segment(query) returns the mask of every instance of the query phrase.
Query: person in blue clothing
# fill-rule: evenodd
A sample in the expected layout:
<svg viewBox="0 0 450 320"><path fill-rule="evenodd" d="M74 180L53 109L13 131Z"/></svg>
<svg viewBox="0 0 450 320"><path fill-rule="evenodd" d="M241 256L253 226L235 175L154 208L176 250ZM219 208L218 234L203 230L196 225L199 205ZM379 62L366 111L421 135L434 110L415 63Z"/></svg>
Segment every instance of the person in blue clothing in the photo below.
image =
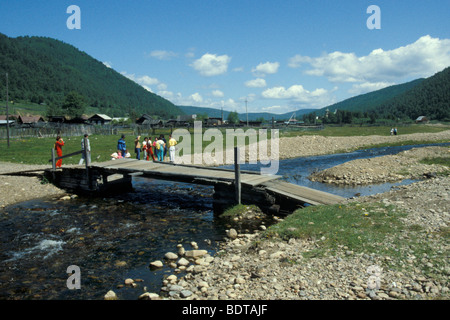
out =
<svg viewBox="0 0 450 320"><path fill-rule="evenodd" d="M124 158L126 154L126 147L125 136L123 133L121 137L118 141L117 150L120 151L123 156Z"/></svg>

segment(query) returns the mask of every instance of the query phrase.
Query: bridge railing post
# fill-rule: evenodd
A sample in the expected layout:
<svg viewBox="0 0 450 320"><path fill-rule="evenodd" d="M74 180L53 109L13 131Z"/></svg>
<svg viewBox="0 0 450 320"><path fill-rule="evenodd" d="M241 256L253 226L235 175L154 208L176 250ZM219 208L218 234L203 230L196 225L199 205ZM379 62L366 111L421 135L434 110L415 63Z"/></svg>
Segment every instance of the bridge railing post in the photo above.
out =
<svg viewBox="0 0 450 320"><path fill-rule="evenodd" d="M53 147L51 150L51 155L52 167L53 171L56 170L56 163L55 150Z"/></svg>
<svg viewBox="0 0 450 320"><path fill-rule="evenodd" d="M239 161L240 157L240 149L237 147L235 147L234 150L235 174L235 199L237 204L241 204L241 186L240 167Z"/></svg>

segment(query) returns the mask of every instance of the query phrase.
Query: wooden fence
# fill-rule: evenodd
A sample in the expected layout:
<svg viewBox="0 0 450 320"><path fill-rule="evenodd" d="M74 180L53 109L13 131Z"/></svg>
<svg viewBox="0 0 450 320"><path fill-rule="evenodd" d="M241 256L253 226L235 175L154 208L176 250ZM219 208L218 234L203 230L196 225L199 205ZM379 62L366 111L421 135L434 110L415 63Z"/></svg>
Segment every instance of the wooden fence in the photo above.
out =
<svg viewBox="0 0 450 320"><path fill-rule="evenodd" d="M89 135L99 134L100 135L115 135L118 133L118 129L112 126L81 125L62 125L58 126L53 126L31 127L10 127L9 132L10 138L17 138L42 137L55 137L58 135L67 137L78 136L82 136L87 133ZM5 126L0 129L0 139L7 139L7 131Z"/></svg>

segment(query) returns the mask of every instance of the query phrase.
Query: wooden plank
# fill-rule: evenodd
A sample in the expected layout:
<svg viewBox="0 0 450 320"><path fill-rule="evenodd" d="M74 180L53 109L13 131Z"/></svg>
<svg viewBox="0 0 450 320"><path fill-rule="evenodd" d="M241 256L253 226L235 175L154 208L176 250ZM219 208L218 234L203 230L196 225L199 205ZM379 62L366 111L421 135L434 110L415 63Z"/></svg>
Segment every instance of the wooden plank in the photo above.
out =
<svg viewBox="0 0 450 320"><path fill-rule="evenodd" d="M262 185L265 185L267 190L287 196L292 198L301 200L311 204L335 204L340 203L346 199L336 195L313 189L281 181L270 181Z"/></svg>
<svg viewBox="0 0 450 320"><path fill-rule="evenodd" d="M242 183L245 184L252 186L256 186L267 182L270 181L279 179L282 176L260 176L258 177L250 177L252 178L244 177L242 179Z"/></svg>

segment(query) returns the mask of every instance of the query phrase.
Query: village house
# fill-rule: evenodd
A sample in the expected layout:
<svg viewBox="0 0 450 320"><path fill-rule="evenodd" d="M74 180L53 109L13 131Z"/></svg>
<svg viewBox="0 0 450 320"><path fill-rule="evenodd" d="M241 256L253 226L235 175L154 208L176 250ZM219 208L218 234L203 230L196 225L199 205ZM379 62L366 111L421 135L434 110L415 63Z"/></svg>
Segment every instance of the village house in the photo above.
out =
<svg viewBox="0 0 450 320"><path fill-rule="evenodd" d="M45 121L43 117L38 115L33 115L35 116L19 116L17 119L17 123L21 125L30 126L34 126L41 125L45 123Z"/></svg>
<svg viewBox="0 0 450 320"><path fill-rule="evenodd" d="M429 121L427 117L425 116L420 116L414 121L417 123L428 123Z"/></svg>
<svg viewBox="0 0 450 320"><path fill-rule="evenodd" d="M88 119L88 122L92 124L102 124L100 125L109 124L112 120L112 118L104 114L95 114Z"/></svg>

